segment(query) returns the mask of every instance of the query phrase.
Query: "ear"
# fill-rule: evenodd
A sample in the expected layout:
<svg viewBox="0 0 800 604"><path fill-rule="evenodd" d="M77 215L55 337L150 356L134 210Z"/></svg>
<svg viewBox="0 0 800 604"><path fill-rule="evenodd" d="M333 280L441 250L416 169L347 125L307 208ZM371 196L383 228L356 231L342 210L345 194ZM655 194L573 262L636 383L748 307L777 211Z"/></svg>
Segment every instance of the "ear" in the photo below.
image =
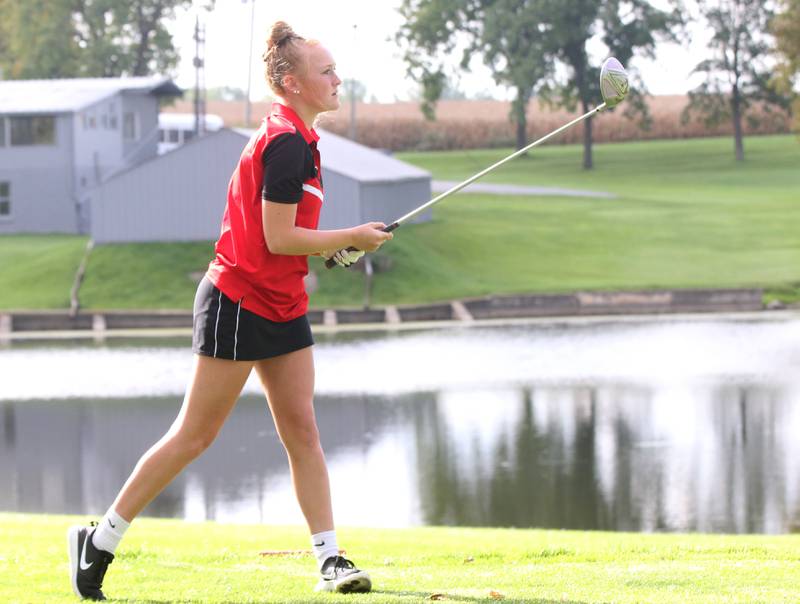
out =
<svg viewBox="0 0 800 604"><path fill-rule="evenodd" d="M293 94L295 90L299 90L299 80L295 75L290 73L285 75L282 80L282 84L285 91L289 94Z"/></svg>

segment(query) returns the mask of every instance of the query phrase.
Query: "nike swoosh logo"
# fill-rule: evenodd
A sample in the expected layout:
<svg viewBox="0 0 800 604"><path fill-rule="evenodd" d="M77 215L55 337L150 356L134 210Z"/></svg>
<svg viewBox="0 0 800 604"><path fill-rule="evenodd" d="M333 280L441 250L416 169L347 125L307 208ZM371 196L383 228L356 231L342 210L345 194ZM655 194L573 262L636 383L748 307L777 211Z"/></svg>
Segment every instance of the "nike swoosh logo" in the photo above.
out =
<svg viewBox="0 0 800 604"><path fill-rule="evenodd" d="M116 528L116 525L113 524L110 519L107 519L107 520L109 524L112 528Z"/></svg>
<svg viewBox="0 0 800 604"><path fill-rule="evenodd" d="M86 558L86 553L87 545L86 541L89 538L87 534L86 540L84 542L79 563L80 570L88 570L95 562L87 563Z"/></svg>
<svg viewBox="0 0 800 604"><path fill-rule="evenodd" d="M325 541L320 542L322 543L316 543L315 542L314 547L320 547L325 545Z"/></svg>

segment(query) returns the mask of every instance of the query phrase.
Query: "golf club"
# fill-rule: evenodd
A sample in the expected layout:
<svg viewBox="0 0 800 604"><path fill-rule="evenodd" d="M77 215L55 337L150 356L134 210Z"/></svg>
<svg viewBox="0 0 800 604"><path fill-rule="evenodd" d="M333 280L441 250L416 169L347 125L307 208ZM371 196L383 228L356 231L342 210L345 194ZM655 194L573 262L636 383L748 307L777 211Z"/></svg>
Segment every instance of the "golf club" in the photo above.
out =
<svg viewBox="0 0 800 604"><path fill-rule="evenodd" d="M456 185L386 226L383 231L390 232L398 228L401 224L451 195L457 192L502 165L575 125L589 118L603 110L612 108L622 102L627 95L629 90L628 75L621 63L616 58L610 57L602 64L600 76L600 86L603 103L586 113L522 148L464 181ZM328 259L325 264L328 269L337 265L333 259ZM350 247L347 251L356 251L356 248Z"/></svg>

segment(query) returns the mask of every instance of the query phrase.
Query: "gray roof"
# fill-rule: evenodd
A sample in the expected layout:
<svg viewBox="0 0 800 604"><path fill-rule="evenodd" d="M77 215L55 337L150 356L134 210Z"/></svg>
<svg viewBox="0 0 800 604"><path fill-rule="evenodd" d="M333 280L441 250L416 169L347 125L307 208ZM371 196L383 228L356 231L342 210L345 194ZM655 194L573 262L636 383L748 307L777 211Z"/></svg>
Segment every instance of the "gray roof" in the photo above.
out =
<svg viewBox="0 0 800 604"><path fill-rule="evenodd" d="M385 153L357 143L333 133L317 129L320 136L318 146L323 159L323 168L334 171L338 173L363 182L378 182L430 178L430 173L426 171L392 157Z"/></svg>
<svg viewBox="0 0 800 604"><path fill-rule="evenodd" d="M322 129L315 128L320 137L318 145L322 158L323 171L329 170L361 182L383 182L404 180L425 179L430 178L430 173L377 150L355 142ZM235 131L249 138L256 131L247 129L235 128Z"/></svg>
<svg viewBox="0 0 800 604"><path fill-rule="evenodd" d="M136 92L153 94L157 96L178 96L183 92L170 78L163 76L148 76L144 77L55 79L37 80L0 80L0 114L51 114L75 112L120 92Z"/></svg>

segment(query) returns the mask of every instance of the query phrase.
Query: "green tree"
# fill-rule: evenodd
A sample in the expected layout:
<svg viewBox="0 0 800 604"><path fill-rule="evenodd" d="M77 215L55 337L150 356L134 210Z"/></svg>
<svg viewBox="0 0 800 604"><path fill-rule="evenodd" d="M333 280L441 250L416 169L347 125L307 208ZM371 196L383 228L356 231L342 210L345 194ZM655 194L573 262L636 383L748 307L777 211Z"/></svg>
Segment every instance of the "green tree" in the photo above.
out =
<svg viewBox="0 0 800 604"><path fill-rule="evenodd" d="M794 94L795 87L800 83L800 0L784 0L781 5L781 11L777 16L773 24L773 30L776 40L776 47L781 60L777 70L776 83L779 90L786 94L794 96L793 110L795 117L795 127L800 132L800 95Z"/></svg>
<svg viewBox="0 0 800 604"><path fill-rule="evenodd" d="M404 47L404 56L410 76L420 83L423 97L421 107L426 117L433 120L436 101L441 97L447 87L451 55L460 54L460 69L467 69L474 56L480 54L491 70L495 81L514 90L516 94L512 104L511 117L516 126L517 149L525 145L527 124L526 108L537 84L548 71L537 13L539 2L534 0L404 0L399 10L406 20L396 38Z"/></svg>
<svg viewBox="0 0 800 604"><path fill-rule="evenodd" d="M540 18L545 27L547 52L568 69L550 71L547 84L542 88L542 96L548 102L574 111L579 105L583 114L602 102L599 81L600 63L592 60L589 47L598 40L607 50L607 54L616 57L629 69L632 58L637 55L654 58L655 45L658 39L675 39L675 32L682 23L676 5L669 11L657 9L645 0L543 0ZM642 127L647 127L649 117L644 99L645 91L644 84L633 74L635 84L626 105L628 115L640 114ZM592 118L583 122L583 167L590 170L593 166L593 127Z"/></svg>
<svg viewBox="0 0 800 604"><path fill-rule="evenodd" d="M0 68L3 73L2 78L13 79L50 78L69 77L76 73L78 48L72 33L71 12L67 3L44 0L0 0Z"/></svg>
<svg viewBox="0 0 800 604"><path fill-rule="evenodd" d="M406 21L397 38L406 45L405 59L411 76L423 85L424 109L430 115L434 103L441 95L446 79L448 60L459 44L463 45L460 66L464 70L476 55L481 55L491 70L496 83L513 88L516 93L512 108L512 117L517 129L517 149L526 145L526 108L531 97L537 92L549 103L573 110L580 104L585 111L600 103L599 62L593 60L588 48L598 40L626 65L635 54L653 56L657 37L673 37L672 32L680 22L676 12L657 9L644 0L404 0L400 10ZM584 168L592 168L592 122L588 119L584 124ZM646 109L640 94L636 106L646 118Z"/></svg>
<svg viewBox="0 0 800 604"><path fill-rule="evenodd" d="M693 72L705 74L705 81L690 93L690 101L683 115L685 122L694 114L700 115L708 127L730 120L733 126L735 158L739 161L744 161L743 123L746 118L751 125L758 124L758 117L753 110L757 105L769 112L774 107L788 108L788 97L777 92L773 85L773 75L768 60L773 54L774 42L770 33L771 23L775 15L775 2L759 0L698 0L697 5L709 29L714 32L709 44L709 57L696 64Z"/></svg>
<svg viewBox="0 0 800 604"><path fill-rule="evenodd" d="M7 77L23 79L65 77L107 77L127 75L139 76L155 73L167 73L176 66L179 58L165 24L175 16L176 9L192 7L192 0L0 0L0 66ZM203 7L213 9L214 0L205 0Z"/></svg>
<svg viewBox="0 0 800 604"><path fill-rule="evenodd" d="M176 9L192 7L192 0L59 0L71 4L74 11L74 27L80 49L80 75L105 77L125 75L140 76L155 73L167 73L177 65L179 57L164 22L174 17ZM213 7L213 3L207 3L207 8Z"/></svg>

